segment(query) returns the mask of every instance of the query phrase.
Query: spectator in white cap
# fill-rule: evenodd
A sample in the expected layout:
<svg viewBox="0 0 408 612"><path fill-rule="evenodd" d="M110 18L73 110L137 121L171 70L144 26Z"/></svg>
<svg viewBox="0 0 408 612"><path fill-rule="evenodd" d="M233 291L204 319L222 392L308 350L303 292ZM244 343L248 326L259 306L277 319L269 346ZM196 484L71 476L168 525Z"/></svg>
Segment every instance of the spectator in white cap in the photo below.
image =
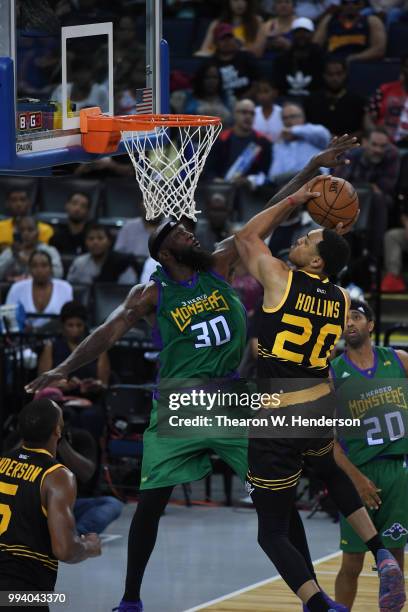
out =
<svg viewBox="0 0 408 612"><path fill-rule="evenodd" d="M322 76L324 64L324 53L322 49L312 41L314 32L314 25L312 21L305 17L299 17L293 21L292 28L292 45L290 49L283 53L276 65L276 71L277 85L282 95L289 95L292 97L301 98L310 94L310 92L321 88L322 84Z"/></svg>

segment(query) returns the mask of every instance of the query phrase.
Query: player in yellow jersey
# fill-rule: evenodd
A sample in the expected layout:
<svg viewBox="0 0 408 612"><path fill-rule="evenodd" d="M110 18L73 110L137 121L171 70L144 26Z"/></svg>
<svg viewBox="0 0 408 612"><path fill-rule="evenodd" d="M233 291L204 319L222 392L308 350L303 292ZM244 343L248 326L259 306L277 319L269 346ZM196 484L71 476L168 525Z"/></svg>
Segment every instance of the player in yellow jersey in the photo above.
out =
<svg viewBox="0 0 408 612"><path fill-rule="evenodd" d="M265 212L252 219L251 225L236 234L236 244L241 257L252 274L264 287L263 309L258 338L258 379L267 391L281 389L280 414L292 416L334 416L334 399L328 379L328 357L344 331L350 299L347 293L329 280L347 264L349 256L348 244L341 235L343 228L340 223L336 231L325 229L314 230L298 240L289 253L290 266L274 257L262 239L261 231L265 223ZM249 444L248 486L258 515L259 543L289 586L303 602L308 612L344 611L344 607L329 599L318 587L309 559L290 539L289 527L295 504L296 486L301 476L305 457L320 479L324 481L335 503L376 559L380 580L380 611L399 611L406 600L403 575L395 559L385 548L351 480L337 465L333 456L333 429L327 428L303 433L293 426L273 437L274 432L267 433L267 437L251 437ZM269 214L281 222L300 204L296 198L290 197L270 210Z"/></svg>
<svg viewBox="0 0 408 612"><path fill-rule="evenodd" d="M0 455L0 591L11 593L17 591L54 591L59 562L76 563L101 554L100 538L95 534L88 534L80 538L77 534L72 510L76 497L76 483L74 475L56 460L57 445L64 426L62 412L56 403L47 399L33 401L24 407L19 416L19 428L24 444L14 451ZM48 604L34 609L44 611L49 611ZM18 610L33 610L28 605ZM0 611L11 609L0 605Z"/></svg>

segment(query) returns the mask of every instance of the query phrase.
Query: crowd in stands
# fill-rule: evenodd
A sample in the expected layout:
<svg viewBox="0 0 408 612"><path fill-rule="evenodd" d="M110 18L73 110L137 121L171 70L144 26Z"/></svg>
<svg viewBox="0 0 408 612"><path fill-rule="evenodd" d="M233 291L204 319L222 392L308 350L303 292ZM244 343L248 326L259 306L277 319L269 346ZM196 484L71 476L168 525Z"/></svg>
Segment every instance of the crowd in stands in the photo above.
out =
<svg viewBox="0 0 408 612"><path fill-rule="evenodd" d="M196 225L187 220L203 247L211 251L218 242L233 233L235 227L262 208L270 196L295 175L312 156L326 148L332 137L348 132L359 137L363 146L351 152L349 165L335 171L361 191L362 215L350 238L354 262L368 255L382 271L381 290L389 292L406 291L404 259L408 251L408 183L402 171L407 168L408 118L408 47L400 50L400 77L366 82L365 71L358 68L363 62L368 68L374 61L380 75L388 74L380 67L396 65L396 54L387 60L391 28L402 27L408 40L408 8L404 0L298 0L262 0L257 7L254 0L196 1L166 0L165 19L187 21L198 35L188 57L171 56L171 112L221 116L224 128L210 155L200 183L203 213ZM41 213L44 181L60 179L38 179L34 195L30 187L8 186L0 221L0 284L3 305L21 304L26 312L25 331L54 330L58 319L61 334L45 344L38 356L39 373L54 367L70 353L95 322L90 315L90 291L99 284L130 285L148 280L157 263L148 256L147 239L157 223L145 221L136 185L127 216L107 219L103 212L103 192L106 180L116 180L130 185L135 173L127 157L102 159L72 168L72 179L99 183L96 207L89 190L64 186L65 209L56 223L47 223ZM52 27L51 15L63 25L83 23L97 11L105 10L107 21L114 19L119 31L114 48L115 76L115 113L128 114L135 111L136 89L145 83L145 50L140 33L138 7L130 2L106 3L95 0L44 0L41 22L37 24L31 2L20 2L19 18L27 29L45 28L48 4L51 8L48 26ZM84 409L71 411L70 423L90 435L97 447L104 425L102 393L111 380L109 357L103 354L98 361L84 368L58 389L60 401L74 397ZM69 96L76 109L92 105L107 109L107 88L103 81L93 82L90 70L95 57L72 57L71 69L75 77L69 85ZM267 241L273 253L284 257L293 242L315 224L306 211L296 212ZM231 280L251 315L255 313L261 297L261 288L240 264ZM18 86L21 94L36 95L45 90L38 71L30 71L29 53ZM373 278L354 276L352 265L346 278L368 292L373 289ZM51 54L47 70L56 77L47 94L59 99L58 76ZM97 450L89 460L99 462ZM88 293L79 294L80 287L88 287ZM87 510L87 501L82 501L82 512ZM112 517L121 510L112 506Z"/></svg>

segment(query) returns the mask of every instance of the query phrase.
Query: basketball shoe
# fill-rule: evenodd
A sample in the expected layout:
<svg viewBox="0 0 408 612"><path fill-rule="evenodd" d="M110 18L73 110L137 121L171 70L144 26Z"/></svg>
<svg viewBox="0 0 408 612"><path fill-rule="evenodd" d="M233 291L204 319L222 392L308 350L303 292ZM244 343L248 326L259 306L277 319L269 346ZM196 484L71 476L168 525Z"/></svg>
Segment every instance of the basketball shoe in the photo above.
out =
<svg viewBox="0 0 408 612"><path fill-rule="evenodd" d="M379 597L379 606L380 612L398 612L402 609L406 599L404 577L397 562L391 553L388 550L382 549L377 552L377 568L380 580Z"/></svg>
<svg viewBox="0 0 408 612"><path fill-rule="evenodd" d="M111 611L113 612L117 611L118 612L143 612L143 604L141 600L135 601L126 601L122 600L119 605L120 606L115 608Z"/></svg>
<svg viewBox="0 0 408 612"><path fill-rule="evenodd" d="M331 606L330 611L328 612L349 612L349 608L342 604L336 602L329 597L326 593L322 591L323 596L327 604ZM309 612L308 606L304 605L303 606L303 612Z"/></svg>

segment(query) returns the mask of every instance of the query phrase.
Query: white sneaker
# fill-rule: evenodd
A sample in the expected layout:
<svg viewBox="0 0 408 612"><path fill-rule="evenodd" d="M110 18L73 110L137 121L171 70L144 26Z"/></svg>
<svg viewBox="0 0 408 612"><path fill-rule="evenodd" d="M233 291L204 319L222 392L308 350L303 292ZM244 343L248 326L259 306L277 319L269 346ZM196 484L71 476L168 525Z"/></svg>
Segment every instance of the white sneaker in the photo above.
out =
<svg viewBox="0 0 408 612"><path fill-rule="evenodd" d="M244 505L253 506L253 503L251 498L249 495L239 500L241 505Z"/></svg>

